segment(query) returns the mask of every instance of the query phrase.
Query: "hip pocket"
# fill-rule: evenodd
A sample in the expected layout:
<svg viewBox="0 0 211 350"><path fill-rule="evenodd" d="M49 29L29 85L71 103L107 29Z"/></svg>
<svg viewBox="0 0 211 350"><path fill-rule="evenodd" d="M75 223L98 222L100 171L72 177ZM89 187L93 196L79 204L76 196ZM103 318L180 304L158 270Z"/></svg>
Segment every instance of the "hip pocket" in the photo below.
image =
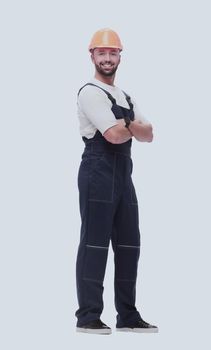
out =
<svg viewBox="0 0 211 350"><path fill-rule="evenodd" d="M100 156L92 157L90 161L91 161L89 181L89 201L109 202L113 202L114 180L115 175L116 157L116 153L104 153Z"/></svg>

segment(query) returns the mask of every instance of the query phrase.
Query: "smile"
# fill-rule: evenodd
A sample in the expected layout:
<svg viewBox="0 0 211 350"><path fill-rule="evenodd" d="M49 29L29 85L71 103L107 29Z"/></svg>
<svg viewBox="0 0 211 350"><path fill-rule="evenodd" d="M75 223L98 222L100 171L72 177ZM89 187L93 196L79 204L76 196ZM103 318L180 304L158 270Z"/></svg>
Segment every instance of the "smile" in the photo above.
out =
<svg viewBox="0 0 211 350"><path fill-rule="evenodd" d="M110 68L114 65L106 64L102 65L104 64L100 65L105 68Z"/></svg>

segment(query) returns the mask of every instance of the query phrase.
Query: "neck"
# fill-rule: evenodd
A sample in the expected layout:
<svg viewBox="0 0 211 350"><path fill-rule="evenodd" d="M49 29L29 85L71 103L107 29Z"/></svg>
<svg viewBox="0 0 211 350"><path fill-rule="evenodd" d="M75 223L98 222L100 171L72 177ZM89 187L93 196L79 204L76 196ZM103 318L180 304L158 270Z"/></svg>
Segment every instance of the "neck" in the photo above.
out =
<svg viewBox="0 0 211 350"><path fill-rule="evenodd" d="M100 81L106 84L114 86L114 84L115 74L111 76L104 76L100 74L97 71L95 74L95 78Z"/></svg>

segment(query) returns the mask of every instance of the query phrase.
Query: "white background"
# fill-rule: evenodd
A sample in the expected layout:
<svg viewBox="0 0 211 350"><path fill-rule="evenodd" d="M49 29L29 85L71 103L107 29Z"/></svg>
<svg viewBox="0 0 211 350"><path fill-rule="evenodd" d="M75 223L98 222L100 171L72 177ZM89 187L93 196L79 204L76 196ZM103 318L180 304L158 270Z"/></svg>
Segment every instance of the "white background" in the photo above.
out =
<svg viewBox="0 0 211 350"><path fill-rule="evenodd" d="M103 349L110 347L150 349L208 349L210 340L210 228L210 145L211 110L210 103L211 82L210 23L210 1L195 0L95 1L74 2L70 1L11 1L1 1L0 14L1 56L0 90L1 104L0 148L1 182L0 194L1 204L0 280L1 306L0 311L1 325L0 346L2 350L19 349ZM79 125L76 112L76 98L78 89L93 76L94 70L87 48L93 32L104 27L110 27L119 33L123 44L122 61L117 72L115 83L135 98L142 113L154 126L154 141L150 144L133 141L132 155L134 164L133 178L139 203L142 245L137 286L137 306L144 319L159 326L160 333L152 335L115 333L116 312L113 301L113 253L110 246L105 282L103 321L114 328L112 336L85 335L75 332L77 302L75 282L75 262L79 239L80 221L78 199L77 174L84 145L79 133Z"/></svg>

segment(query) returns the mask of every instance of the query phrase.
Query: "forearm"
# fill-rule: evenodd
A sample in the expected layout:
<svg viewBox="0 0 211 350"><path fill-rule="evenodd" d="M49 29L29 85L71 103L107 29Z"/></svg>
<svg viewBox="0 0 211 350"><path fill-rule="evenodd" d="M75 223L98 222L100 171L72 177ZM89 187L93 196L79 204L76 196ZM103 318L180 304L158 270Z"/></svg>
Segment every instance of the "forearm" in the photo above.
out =
<svg viewBox="0 0 211 350"><path fill-rule="evenodd" d="M133 135L129 129L125 127L125 120L123 119L117 119L118 125L115 126L116 140L117 141L115 143L119 144L123 143L127 141L133 137Z"/></svg>
<svg viewBox="0 0 211 350"><path fill-rule="evenodd" d="M131 121L129 128L130 131L137 140L141 142L152 142L153 138L153 132L152 125L150 124L145 124L138 120Z"/></svg>
<svg viewBox="0 0 211 350"><path fill-rule="evenodd" d="M111 128L107 131L105 132L104 137L110 142L116 144L120 144L126 142L134 136L138 141L147 142L151 142L153 138L152 129L152 128L151 124L145 124L138 120L131 121L129 128L126 128L125 125L126 124L124 119L118 119L117 122L118 124Z"/></svg>

